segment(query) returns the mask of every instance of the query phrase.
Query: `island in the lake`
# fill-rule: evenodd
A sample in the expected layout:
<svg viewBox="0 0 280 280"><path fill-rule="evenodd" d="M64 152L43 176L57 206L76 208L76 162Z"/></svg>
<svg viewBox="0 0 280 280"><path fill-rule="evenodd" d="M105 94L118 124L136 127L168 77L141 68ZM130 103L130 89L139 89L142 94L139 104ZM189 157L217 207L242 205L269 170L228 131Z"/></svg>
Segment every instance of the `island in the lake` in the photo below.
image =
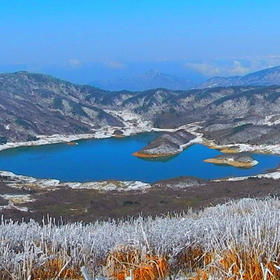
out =
<svg viewBox="0 0 280 280"><path fill-rule="evenodd" d="M170 157L179 154L184 149L192 144L192 142L196 137L192 134L182 129L172 132L167 132L158 137L147 145L142 149L132 154L140 158L157 158Z"/></svg>
<svg viewBox="0 0 280 280"><path fill-rule="evenodd" d="M206 162L223 165L229 165L234 167L245 168L250 168L258 164L258 161L254 160L248 153L239 153L235 154L222 154L217 156L213 158L203 160Z"/></svg>

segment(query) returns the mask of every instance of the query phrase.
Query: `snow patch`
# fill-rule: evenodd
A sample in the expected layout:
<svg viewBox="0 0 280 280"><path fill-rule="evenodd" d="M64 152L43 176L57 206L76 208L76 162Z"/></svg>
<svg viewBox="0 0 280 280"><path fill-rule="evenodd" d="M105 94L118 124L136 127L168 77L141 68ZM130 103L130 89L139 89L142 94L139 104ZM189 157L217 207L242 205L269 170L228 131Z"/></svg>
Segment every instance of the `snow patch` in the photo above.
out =
<svg viewBox="0 0 280 280"><path fill-rule="evenodd" d="M265 125L271 126L280 124L280 115L278 114L274 114L276 115L270 115L265 117L265 119L263 123ZM275 119L273 122L273 118Z"/></svg>
<svg viewBox="0 0 280 280"><path fill-rule="evenodd" d="M138 181L119 181L115 180L97 181L81 183L82 182L61 182L55 179L38 179L31 177L21 175L17 175L11 172L4 171L0 171L0 176L5 177L4 180L7 185L13 188L39 189L54 190L61 187L67 187L73 189L89 189L101 191L144 191L152 187L150 184ZM24 199L25 196L19 196L13 195L14 199ZM5 194L6 199L12 199L12 195L10 198ZM25 197L27 199L29 197Z"/></svg>
<svg viewBox="0 0 280 280"><path fill-rule="evenodd" d="M277 180L280 179L280 171L278 168L276 171L272 172L265 173L251 176L237 177L232 177L224 179L214 180L215 182L226 181L241 181L246 180L250 178L262 178L273 179Z"/></svg>
<svg viewBox="0 0 280 280"><path fill-rule="evenodd" d="M18 204L32 202L35 200L33 199L32 199L30 194L3 194L5 195L0 195L3 199L7 200L11 203L14 204Z"/></svg>
<svg viewBox="0 0 280 280"><path fill-rule="evenodd" d="M94 182L80 183L74 182L64 183L64 186L65 185L72 189L89 189L103 191L143 191L152 187L151 185L143 182L137 181L98 181Z"/></svg>

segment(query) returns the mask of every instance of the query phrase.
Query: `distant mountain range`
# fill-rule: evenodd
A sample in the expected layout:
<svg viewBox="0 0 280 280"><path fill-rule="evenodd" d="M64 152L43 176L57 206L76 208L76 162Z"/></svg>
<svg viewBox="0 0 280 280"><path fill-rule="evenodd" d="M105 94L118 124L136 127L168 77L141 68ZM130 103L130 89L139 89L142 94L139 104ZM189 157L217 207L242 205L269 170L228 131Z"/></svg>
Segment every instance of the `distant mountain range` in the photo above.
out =
<svg viewBox="0 0 280 280"><path fill-rule="evenodd" d="M248 74L243 76L217 77L213 77L199 84L191 79L179 77L172 75L159 72L160 71L151 70L140 75L109 80L97 81L89 84L93 86L101 88L105 90L117 91L120 90L141 91L156 88L163 88L175 90L183 90L197 88L211 88L218 87L241 86L261 86L280 85L280 66L277 66Z"/></svg>
<svg viewBox="0 0 280 280"><path fill-rule="evenodd" d="M209 79L201 84L200 84L199 88L212 88L217 87L240 86L262 86L279 85L280 83L280 66L269 68L263 70L248 74L244 76L222 77L214 77Z"/></svg>
<svg viewBox="0 0 280 280"><path fill-rule="evenodd" d="M128 123L128 119L117 112L125 112L128 116L135 115L134 127L147 121L154 127L167 128L173 128L193 122L202 121L209 139L215 139L219 142L229 141L240 143L248 141L255 143L280 143L280 86L247 86L221 87L178 91L180 90L155 89L137 92L127 91L106 91L91 86L74 84L45 75L25 72L0 74L0 142L23 141L34 140L39 135L68 135L89 133L97 129L105 127L122 130ZM254 82L254 75L248 75ZM238 130L235 126L241 126Z"/></svg>
<svg viewBox="0 0 280 280"><path fill-rule="evenodd" d="M124 90L139 91L151 89L156 88L163 88L177 90L182 90L192 88L198 85L190 79L177 77L177 76L166 74L154 70L150 70L141 75L133 76L125 78L116 79L112 80L91 82L91 85L107 90L117 91L118 90Z"/></svg>

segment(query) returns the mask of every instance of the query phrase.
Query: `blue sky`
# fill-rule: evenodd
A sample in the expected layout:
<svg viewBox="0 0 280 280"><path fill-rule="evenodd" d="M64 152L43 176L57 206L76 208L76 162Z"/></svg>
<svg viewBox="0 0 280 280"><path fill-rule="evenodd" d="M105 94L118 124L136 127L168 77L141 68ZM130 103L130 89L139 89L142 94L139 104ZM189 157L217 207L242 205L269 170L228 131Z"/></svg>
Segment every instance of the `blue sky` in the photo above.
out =
<svg viewBox="0 0 280 280"><path fill-rule="evenodd" d="M222 74L227 75L241 74L267 67L280 64L280 22L279 18L280 0L97 0L0 0L0 71L25 67L35 70L47 69L69 71L99 66L103 70L107 68L110 73L123 72L134 64L133 69L145 64L149 68L166 63L177 63L180 69L190 69L209 76Z"/></svg>

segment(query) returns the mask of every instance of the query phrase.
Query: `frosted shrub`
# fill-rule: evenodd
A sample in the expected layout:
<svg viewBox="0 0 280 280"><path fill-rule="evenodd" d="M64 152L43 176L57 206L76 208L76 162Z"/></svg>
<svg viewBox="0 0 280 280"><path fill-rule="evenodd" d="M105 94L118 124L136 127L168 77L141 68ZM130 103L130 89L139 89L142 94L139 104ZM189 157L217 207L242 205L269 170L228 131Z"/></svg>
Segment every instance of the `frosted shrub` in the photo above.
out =
<svg viewBox="0 0 280 280"><path fill-rule="evenodd" d="M164 278L169 274L174 277L180 272L187 274L195 279L275 279L270 275L278 276L280 245L280 200L272 198L264 200L245 199L206 209L196 214L190 213L174 216L151 218L139 218L122 221L98 222L86 225L81 223L56 225L51 219L40 224L33 221L26 223L19 223L2 219L0 227L0 279L48 279L46 274L58 279L82 279L80 268L84 265L91 275L110 276L127 274L125 270L138 269L136 275L147 278L141 271L141 266L150 273L149 280ZM133 248L133 258L126 251L124 257L117 253L116 248ZM116 260L115 255L125 259L133 259L135 264ZM119 273L115 275L112 269L112 262L118 269ZM161 266L162 271L154 273ZM254 260L255 266L248 264Z"/></svg>

